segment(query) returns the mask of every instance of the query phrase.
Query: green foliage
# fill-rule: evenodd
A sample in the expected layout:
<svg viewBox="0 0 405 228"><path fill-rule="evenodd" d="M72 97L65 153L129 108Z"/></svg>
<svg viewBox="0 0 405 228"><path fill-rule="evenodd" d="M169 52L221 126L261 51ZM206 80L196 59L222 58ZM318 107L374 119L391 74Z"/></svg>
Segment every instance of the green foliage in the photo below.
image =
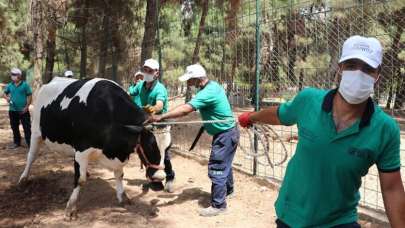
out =
<svg viewBox="0 0 405 228"><path fill-rule="evenodd" d="M25 32L26 22L27 18L25 14L27 7L27 1L19 0L14 1L1 1L0 4L0 82L5 82L9 81L9 72L10 68L14 67L18 67L25 71L30 65L28 58L26 60L24 55L21 51L27 35Z"/></svg>

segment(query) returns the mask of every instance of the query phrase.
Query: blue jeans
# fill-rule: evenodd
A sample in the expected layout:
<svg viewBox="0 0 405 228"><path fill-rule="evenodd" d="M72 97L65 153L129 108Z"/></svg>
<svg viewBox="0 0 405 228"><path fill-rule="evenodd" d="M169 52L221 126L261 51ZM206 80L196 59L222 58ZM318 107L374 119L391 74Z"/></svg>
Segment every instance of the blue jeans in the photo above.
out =
<svg viewBox="0 0 405 228"><path fill-rule="evenodd" d="M211 205L216 208L226 208L226 195L227 195L233 192L233 181L232 162L236 151L240 136L238 128L235 127L218 134L213 137L211 154L208 165L208 175L212 182L211 191Z"/></svg>

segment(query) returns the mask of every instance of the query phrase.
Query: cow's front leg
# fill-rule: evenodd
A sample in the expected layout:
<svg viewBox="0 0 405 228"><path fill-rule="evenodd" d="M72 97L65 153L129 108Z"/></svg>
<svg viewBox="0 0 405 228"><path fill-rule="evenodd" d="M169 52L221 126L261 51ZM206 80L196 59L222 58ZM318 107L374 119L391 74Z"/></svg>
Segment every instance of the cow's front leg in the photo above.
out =
<svg viewBox="0 0 405 228"><path fill-rule="evenodd" d="M131 202L127 196L124 189L123 182L123 169L121 168L119 169L114 171L114 174L116 182L116 193L118 201L121 204L130 204Z"/></svg>

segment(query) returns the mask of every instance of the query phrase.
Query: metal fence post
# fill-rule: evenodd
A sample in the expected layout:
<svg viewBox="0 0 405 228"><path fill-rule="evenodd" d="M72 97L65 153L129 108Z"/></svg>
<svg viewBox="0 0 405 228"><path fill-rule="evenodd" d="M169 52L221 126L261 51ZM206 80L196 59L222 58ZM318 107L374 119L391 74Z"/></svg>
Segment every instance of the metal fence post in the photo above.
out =
<svg viewBox="0 0 405 228"><path fill-rule="evenodd" d="M256 0L256 48L256 52L255 69L256 67L255 75L256 79L255 84L256 82L255 101L255 111L259 111L260 109L260 37L261 39L260 32L260 12L261 8L260 4L261 4L260 0ZM257 175L257 159L258 158L254 157L253 162L253 175ZM258 153L258 139L255 133L254 136L254 149L255 153Z"/></svg>

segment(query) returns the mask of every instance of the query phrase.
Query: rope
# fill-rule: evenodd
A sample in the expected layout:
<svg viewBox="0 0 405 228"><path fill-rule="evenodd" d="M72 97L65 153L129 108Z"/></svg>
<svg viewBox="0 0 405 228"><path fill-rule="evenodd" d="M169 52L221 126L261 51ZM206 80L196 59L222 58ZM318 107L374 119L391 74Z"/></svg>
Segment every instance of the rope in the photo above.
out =
<svg viewBox="0 0 405 228"><path fill-rule="evenodd" d="M221 123L231 122L233 121L237 122L236 118L231 118L229 119L221 120L217 120L193 121L176 121L158 122L152 123L152 125L157 125L155 126L164 125L172 125L189 124L204 124Z"/></svg>
<svg viewBox="0 0 405 228"><path fill-rule="evenodd" d="M288 157L288 153L285 145L281 138L273 128L267 125L255 125L250 128L247 128L246 131L249 137L250 145L250 152L239 143L239 148L247 155L253 157L260 157L265 156L268 164L261 163L259 159L256 159L258 163L264 166L270 165L271 169L272 167L281 165L286 161ZM283 157L281 161L276 163L271 160L269 153L269 146L270 142L269 139L269 135L265 134L270 131L277 139L281 143L283 150ZM176 125L199 124L207 124L233 122L238 122L237 118L230 118L223 120L206 120L184 121L174 121L160 122L152 123L151 126L168 125ZM262 145L263 149L263 153L256 153L254 143L255 142L254 137L256 136L259 141Z"/></svg>

